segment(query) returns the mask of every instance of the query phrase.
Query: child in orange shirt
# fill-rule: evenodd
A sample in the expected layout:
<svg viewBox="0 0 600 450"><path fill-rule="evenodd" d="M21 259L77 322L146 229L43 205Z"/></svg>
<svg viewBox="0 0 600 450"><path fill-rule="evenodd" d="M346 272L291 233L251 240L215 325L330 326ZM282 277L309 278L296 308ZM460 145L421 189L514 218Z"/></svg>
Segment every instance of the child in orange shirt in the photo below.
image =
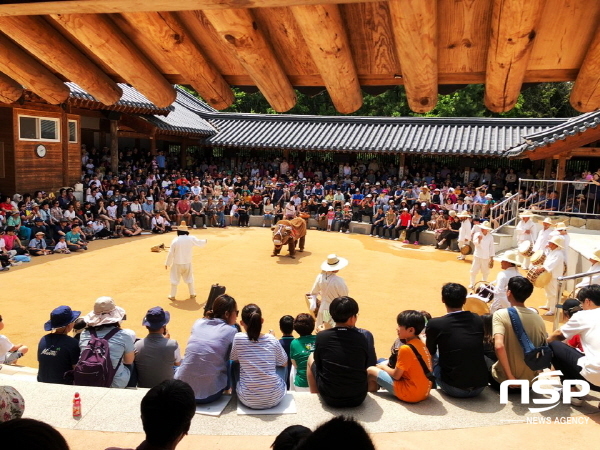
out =
<svg viewBox="0 0 600 450"><path fill-rule="evenodd" d="M396 365L392 368L388 366L388 361L384 361L367 369L368 379L368 392L375 392L381 387L393 394L402 401L414 403L422 401L428 397L432 384L428 378L413 348L418 352L427 367L428 372L431 373L432 363L431 357L424 343L419 339L419 335L425 326L425 318L421 312L413 310L407 310L400 313L397 317L397 331L399 339L404 343L398 349Z"/></svg>

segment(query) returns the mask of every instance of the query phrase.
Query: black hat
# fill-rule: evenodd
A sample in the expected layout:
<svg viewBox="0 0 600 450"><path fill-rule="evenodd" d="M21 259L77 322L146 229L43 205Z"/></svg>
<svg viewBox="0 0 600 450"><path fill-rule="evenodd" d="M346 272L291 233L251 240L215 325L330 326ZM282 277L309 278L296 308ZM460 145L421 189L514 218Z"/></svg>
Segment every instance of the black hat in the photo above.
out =
<svg viewBox="0 0 600 450"><path fill-rule="evenodd" d="M556 308L559 308L570 315L574 314L574 313L582 310L583 309L580 301L576 299L572 298L567 298L569 299L565 300L563 304L556 305Z"/></svg>

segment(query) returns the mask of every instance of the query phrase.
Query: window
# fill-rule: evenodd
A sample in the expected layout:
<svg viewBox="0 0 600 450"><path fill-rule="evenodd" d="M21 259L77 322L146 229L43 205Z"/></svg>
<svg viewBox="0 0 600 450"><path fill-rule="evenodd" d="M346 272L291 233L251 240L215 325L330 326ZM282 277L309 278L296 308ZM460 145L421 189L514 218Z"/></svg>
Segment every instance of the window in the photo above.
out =
<svg viewBox="0 0 600 450"><path fill-rule="evenodd" d="M75 120L68 120L68 129L69 135L68 142L71 143L76 143L78 142L77 135L77 121Z"/></svg>
<svg viewBox="0 0 600 450"><path fill-rule="evenodd" d="M26 116L19 116L19 136L20 140L47 141L60 141L59 134L59 119L46 118Z"/></svg>

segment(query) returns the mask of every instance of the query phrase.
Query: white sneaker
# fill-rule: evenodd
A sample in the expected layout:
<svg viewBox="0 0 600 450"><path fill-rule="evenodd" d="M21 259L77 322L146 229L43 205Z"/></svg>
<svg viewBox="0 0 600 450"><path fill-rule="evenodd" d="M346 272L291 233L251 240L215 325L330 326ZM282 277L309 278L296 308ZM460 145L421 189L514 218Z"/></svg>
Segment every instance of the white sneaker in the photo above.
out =
<svg viewBox="0 0 600 450"><path fill-rule="evenodd" d="M350 233L349 229L347 232L346 230L346 234L350 234Z"/></svg>
<svg viewBox="0 0 600 450"><path fill-rule="evenodd" d="M469 285L468 288L469 289L473 289L474 286L473 285Z"/></svg>
<svg viewBox="0 0 600 450"><path fill-rule="evenodd" d="M577 407L583 406L584 400L581 398L575 397L573 398L572 396L571 401L571 405Z"/></svg>
<svg viewBox="0 0 600 450"><path fill-rule="evenodd" d="M193 229L197 229L197 226L195 225L193 225Z"/></svg>
<svg viewBox="0 0 600 450"><path fill-rule="evenodd" d="M548 312L544 313L544 316L554 316L555 312L553 311L546 311Z"/></svg>
<svg viewBox="0 0 600 450"><path fill-rule="evenodd" d="M338 231L341 233L344 231L340 230Z"/></svg>
<svg viewBox="0 0 600 450"><path fill-rule="evenodd" d="M206 229L208 227L205 225L203 225L203 229Z"/></svg>

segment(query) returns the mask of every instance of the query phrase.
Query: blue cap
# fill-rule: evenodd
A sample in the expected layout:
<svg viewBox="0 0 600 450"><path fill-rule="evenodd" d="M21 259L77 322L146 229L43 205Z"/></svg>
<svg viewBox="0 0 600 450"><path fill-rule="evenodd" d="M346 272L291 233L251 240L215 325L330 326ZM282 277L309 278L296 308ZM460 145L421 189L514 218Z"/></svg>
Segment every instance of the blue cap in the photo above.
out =
<svg viewBox="0 0 600 450"><path fill-rule="evenodd" d="M143 320L142 325L150 328L151 331L157 330L169 323L170 319L170 313L166 311L161 307L156 307L149 309Z"/></svg>
<svg viewBox="0 0 600 450"><path fill-rule="evenodd" d="M70 307L65 305L55 308L50 314L50 320L45 323L44 326L45 331L49 331L60 328L65 327L76 320L81 314L81 311L72 311Z"/></svg>

